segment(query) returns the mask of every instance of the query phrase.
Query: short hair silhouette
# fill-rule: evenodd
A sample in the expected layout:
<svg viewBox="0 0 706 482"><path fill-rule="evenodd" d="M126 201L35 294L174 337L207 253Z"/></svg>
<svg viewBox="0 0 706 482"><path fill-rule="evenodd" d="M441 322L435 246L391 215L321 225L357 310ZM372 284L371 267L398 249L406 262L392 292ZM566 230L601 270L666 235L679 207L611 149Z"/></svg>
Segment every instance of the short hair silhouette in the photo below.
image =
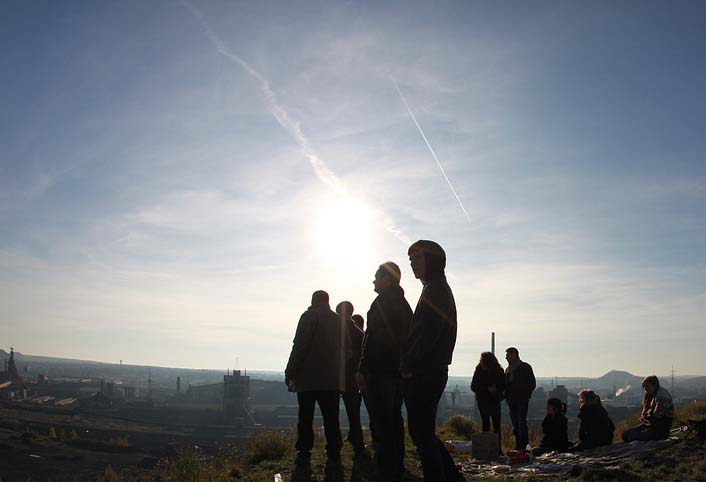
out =
<svg viewBox="0 0 706 482"><path fill-rule="evenodd" d="M364 318L359 314L353 314L352 319L357 326L362 330L364 330Z"/></svg>
<svg viewBox="0 0 706 482"><path fill-rule="evenodd" d="M336 307L336 313L342 316L351 317L354 311L354 307L350 301L341 301Z"/></svg>
<svg viewBox="0 0 706 482"><path fill-rule="evenodd" d="M436 242L429 240L418 240L411 245L408 249L408 255L417 250L421 251L424 255L427 273L427 276L439 274L443 274L446 266L446 254L442 247Z"/></svg>
<svg viewBox="0 0 706 482"><path fill-rule="evenodd" d="M510 347L506 349L506 353L512 353L518 356L519 356L519 351L517 348L513 347Z"/></svg>
<svg viewBox="0 0 706 482"><path fill-rule="evenodd" d="M329 296L327 292L322 290L317 290L312 294L312 298L311 301L312 305L322 303L329 303Z"/></svg>
<svg viewBox="0 0 706 482"><path fill-rule="evenodd" d="M652 385L658 389L660 388L660 383L658 377L655 375L650 375L643 379L642 385L643 389L647 383L648 384Z"/></svg>
<svg viewBox="0 0 706 482"><path fill-rule="evenodd" d="M401 271L398 265L391 261L387 261L379 266L378 271L383 273L395 283L399 285L401 278Z"/></svg>

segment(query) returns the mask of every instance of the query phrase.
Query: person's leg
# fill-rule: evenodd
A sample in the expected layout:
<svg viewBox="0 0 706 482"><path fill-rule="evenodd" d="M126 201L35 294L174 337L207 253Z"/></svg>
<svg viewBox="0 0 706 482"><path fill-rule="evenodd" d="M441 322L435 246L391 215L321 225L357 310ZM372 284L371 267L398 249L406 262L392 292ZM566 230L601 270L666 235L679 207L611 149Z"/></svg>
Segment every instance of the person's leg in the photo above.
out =
<svg viewBox="0 0 706 482"><path fill-rule="evenodd" d="M407 408L408 424L410 435L419 455L425 482L445 482L444 468L435 433L435 423L437 404L439 399L427 376L423 377L417 377L403 381L404 401Z"/></svg>
<svg viewBox="0 0 706 482"><path fill-rule="evenodd" d="M479 402L478 407L480 413L482 430L484 432L488 432L490 429L490 414L487 406L485 403Z"/></svg>
<svg viewBox="0 0 706 482"><path fill-rule="evenodd" d="M656 432L644 426L640 425L632 428L625 431L622 435L624 442L641 441L646 441L657 440L658 436Z"/></svg>
<svg viewBox="0 0 706 482"><path fill-rule="evenodd" d="M310 453L313 447L314 441L313 422L316 396L316 392L297 392L298 407L297 439L295 445L297 452L302 455L299 457L307 457Z"/></svg>
<svg viewBox="0 0 706 482"><path fill-rule="evenodd" d="M378 436L376 427L375 427L373 415L371 413L372 409L370 405L367 392L361 396L365 405L366 410L368 414L369 424L369 428L371 436L373 447L374 448L378 441Z"/></svg>
<svg viewBox="0 0 706 482"><path fill-rule="evenodd" d="M495 402L492 406L489 414L492 421L493 431L496 433L500 433L501 423L501 409L500 402Z"/></svg>
<svg viewBox="0 0 706 482"><path fill-rule="evenodd" d="M507 401L509 414L511 420L512 428L512 432L515 438L515 449L519 451L520 443L518 433L518 428L519 424L517 402L510 400Z"/></svg>
<svg viewBox="0 0 706 482"><path fill-rule="evenodd" d="M369 379L367 389L368 397L372 404L371 409L375 415L373 421L376 428L378 439L375 461L378 469L383 480L392 482L400 479L402 474L404 461L404 427L401 415L401 393L399 380L389 377L373 377Z"/></svg>
<svg viewBox="0 0 706 482"><path fill-rule="evenodd" d="M393 402L393 413L392 418L394 422L393 429L394 433L393 456L393 461L395 468L395 474L401 479L405 470L404 464L405 450L405 431L404 420L402 416L402 410L403 398L401 384L397 379L393 385L394 389L392 398Z"/></svg>
<svg viewBox="0 0 706 482"><path fill-rule="evenodd" d="M517 416L519 424L518 431L518 437L520 442L520 446L519 450L525 450L529 442L528 426L527 422L528 408L529 404L529 400L524 400L519 402L518 403L518 407Z"/></svg>
<svg viewBox="0 0 706 482"><path fill-rule="evenodd" d="M329 458L336 458L340 457L340 452L342 445L342 439L339 421L339 409L340 393L337 391L321 391L317 392L317 401L322 414L324 426L324 430L326 437L326 451Z"/></svg>
<svg viewBox="0 0 706 482"><path fill-rule="evenodd" d="M349 430L347 439L352 445L356 453L361 453L364 449L364 444L361 424L360 419L360 414L361 398L360 394L353 392L344 392L342 395L349 423Z"/></svg>

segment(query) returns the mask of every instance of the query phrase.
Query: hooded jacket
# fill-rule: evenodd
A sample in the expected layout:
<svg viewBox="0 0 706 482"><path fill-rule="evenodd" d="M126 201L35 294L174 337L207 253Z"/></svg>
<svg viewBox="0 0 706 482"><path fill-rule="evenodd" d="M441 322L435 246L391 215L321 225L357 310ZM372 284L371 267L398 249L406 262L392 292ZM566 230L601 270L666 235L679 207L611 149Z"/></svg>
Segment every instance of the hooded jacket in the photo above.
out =
<svg viewBox="0 0 706 482"><path fill-rule="evenodd" d="M400 377L400 365L402 353L405 348L413 314L410 306L405 298L403 289L396 285L388 288L380 293L373 302L367 315L368 325L363 344L362 354L359 366L359 371L364 374L381 375L395 377Z"/></svg>
<svg viewBox="0 0 706 482"><path fill-rule="evenodd" d="M285 374L286 378L294 382L293 390L297 392L314 391L326 391L331 390L344 391L346 380L345 371L347 362L352 358L350 336L339 316L329 308L328 303L318 303L311 306L301 317L298 324Z"/></svg>
<svg viewBox="0 0 706 482"><path fill-rule="evenodd" d="M423 250L425 259L426 278L424 287L414 312L406 349L402 361L402 371L416 375L446 370L451 363L457 335L457 312L453 294L444 274L446 259L442 248L432 241L419 241L412 246Z"/></svg>

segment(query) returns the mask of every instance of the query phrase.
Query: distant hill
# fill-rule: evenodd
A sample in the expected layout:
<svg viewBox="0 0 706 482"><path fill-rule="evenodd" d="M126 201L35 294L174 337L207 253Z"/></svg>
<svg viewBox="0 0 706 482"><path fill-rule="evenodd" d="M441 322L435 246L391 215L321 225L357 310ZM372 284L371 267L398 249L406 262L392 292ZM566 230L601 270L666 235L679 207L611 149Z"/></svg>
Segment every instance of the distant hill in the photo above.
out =
<svg viewBox="0 0 706 482"><path fill-rule="evenodd" d="M625 371L613 370L594 380L597 386L606 388L619 387L625 387L629 385L633 387L640 387L643 379L643 377L637 376Z"/></svg>

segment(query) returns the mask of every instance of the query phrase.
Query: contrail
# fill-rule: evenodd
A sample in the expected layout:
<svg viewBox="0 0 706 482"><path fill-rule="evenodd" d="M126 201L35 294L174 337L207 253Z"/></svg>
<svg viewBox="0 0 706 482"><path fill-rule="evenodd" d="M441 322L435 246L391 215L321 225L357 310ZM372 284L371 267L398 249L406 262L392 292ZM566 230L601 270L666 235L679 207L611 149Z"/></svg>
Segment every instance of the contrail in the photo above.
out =
<svg viewBox="0 0 706 482"><path fill-rule="evenodd" d="M401 98L405 107L412 119L431 154L459 205L469 223L473 224L471 219L451 182L446 173L438 158L411 109L405 97L396 82L394 82L395 87Z"/></svg>
<svg viewBox="0 0 706 482"><path fill-rule="evenodd" d="M258 82L268 105L268 110L281 126L295 139L320 181L340 195L350 196L344 183L326 164L316 153L301 128L300 122L292 118L280 102L271 87L269 80L261 74L242 58L231 52L205 19L200 10L185 0L180 0L180 2L200 24L206 37L217 51L222 55L238 65L249 75ZM404 234L402 230L396 226L388 216L384 215L384 228L405 245L411 244L410 238Z"/></svg>
<svg viewBox="0 0 706 482"><path fill-rule="evenodd" d="M270 82L247 62L237 55L228 50L225 44L211 27L197 8L186 1L182 0L182 4L202 26L205 35L217 51L222 55L237 64L258 82L268 104L268 110L282 127L297 141L304 155L309 161L317 176L322 182L339 194L347 193L346 187L339 177L327 167L323 160L319 158L311 147L308 140L303 133L299 122L291 118L286 110L279 102L276 95L270 86Z"/></svg>

